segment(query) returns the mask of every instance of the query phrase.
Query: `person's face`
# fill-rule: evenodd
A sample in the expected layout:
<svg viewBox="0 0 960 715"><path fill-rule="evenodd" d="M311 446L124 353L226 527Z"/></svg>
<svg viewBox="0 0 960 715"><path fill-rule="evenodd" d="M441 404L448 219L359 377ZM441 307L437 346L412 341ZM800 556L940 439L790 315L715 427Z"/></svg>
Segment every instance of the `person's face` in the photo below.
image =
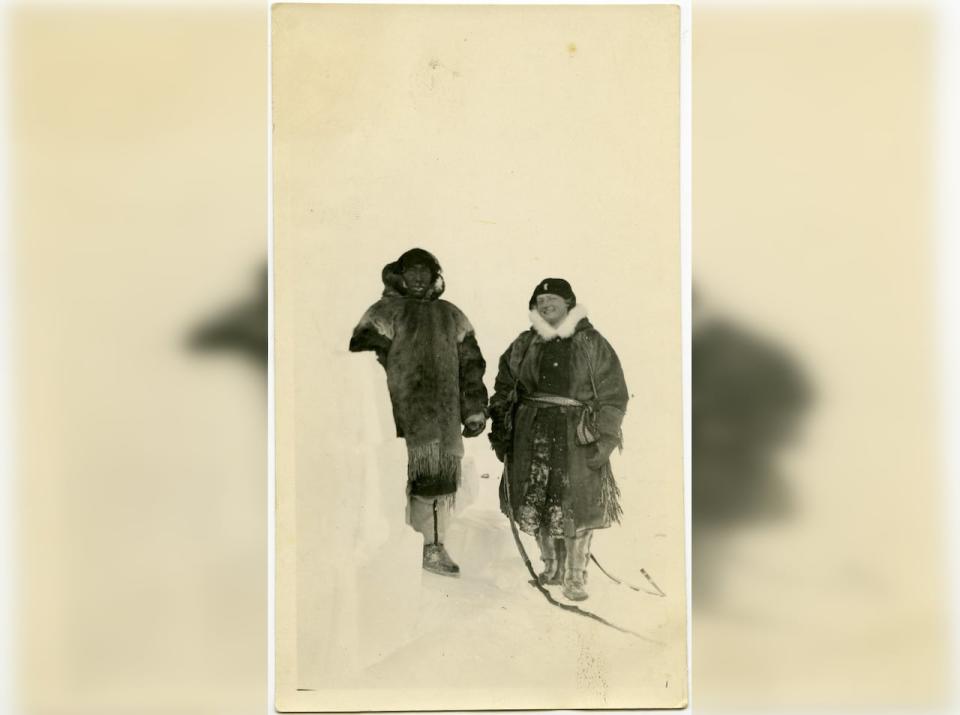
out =
<svg viewBox="0 0 960 715"><path fill-rule="evenodd" d="M569 310L565 299L559 296L551 294L543 294L537 296L537 311L550 325L555 326L566 317Z"/></svg>
<svg viewBox="0 0 960 715"><path fill-rule="evenodd" d="M422 265L414 265L406 268L403 272L402 276L407 289L410 295L419 298L424 296L430 287L432 276L430 269Z"/></svg>

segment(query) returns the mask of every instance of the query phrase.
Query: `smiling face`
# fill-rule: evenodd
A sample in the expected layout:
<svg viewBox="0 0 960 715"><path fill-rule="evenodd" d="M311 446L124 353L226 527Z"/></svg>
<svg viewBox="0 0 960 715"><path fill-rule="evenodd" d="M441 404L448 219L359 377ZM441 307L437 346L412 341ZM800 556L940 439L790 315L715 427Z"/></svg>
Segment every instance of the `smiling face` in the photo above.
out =
<svg viewBox="0 0 960 715"><path fill-rule="evenodd" d="M556 295L550 294L537 295L536 302L536 308L540 316L549 324L555 327L565 318L568 313L569 309L566 299Z"/></svg>
<svg viewBox="0 0 960 715"><path fill-rule="evenodd" d="M431 271L427 266L419 265L413 265L406 268L402 274L403 280L408 292L412 297L421 298L425 296L431 285L433 277Z"/></svg>

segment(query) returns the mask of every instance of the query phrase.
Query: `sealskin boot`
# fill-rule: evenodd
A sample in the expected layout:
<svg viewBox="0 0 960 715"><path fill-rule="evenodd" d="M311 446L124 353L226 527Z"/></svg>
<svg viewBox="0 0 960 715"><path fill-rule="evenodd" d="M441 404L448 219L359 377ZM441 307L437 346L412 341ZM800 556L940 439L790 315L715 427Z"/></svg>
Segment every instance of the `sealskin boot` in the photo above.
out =
<svg viewBox="0 0 960 715"><path fill-rule="evenodd" d="M563 584L563 593L566 598L575 601L581 601L587 599L588 595L585 589L586 577L586 569L589 557L589 551L592 538L592 530L586 530L573 537L565 537L566 552L565 573Z"/></svg>
<svg viewBox="0 0 960 715"><path fill-rule="evenodd" d="M558 559L543 559L543 570L537 576L537 580L544 586L557 586L563 583L563 562Z"/></svg>
<svg viewBox="0 0 960 715"><path fill-rule="evenodd" d="M570 600L575 601L582 601L588 599L588 594L585 589L585 571L568 571L565 576L563 582L563 595Z"/></svg>
<svg viewBox="0 0 960 715"><path fill-rule="evenodd" d="M563 583L564 565L562 561L558 559L544 559L545 569L538 575L538 579L541 585L559 585Z"/></svg>
<svg viewBox="0 0 960 715"><path fill-rule="evenodd" d="M459 566L452 560L442 544L426 544L423 548L423 559L422 563L424 570L443 576L458 577L460 572Z"/></svg>
<svg viewBox="0 0 960 715"><path fill-rule="evenodd" d="M563 581L566 553L564 539L550 536L548 532L542 531L536 535L541 554L541 559L544 563L544 569L538 576L538 582L542 585L561 585Z"/></svg>

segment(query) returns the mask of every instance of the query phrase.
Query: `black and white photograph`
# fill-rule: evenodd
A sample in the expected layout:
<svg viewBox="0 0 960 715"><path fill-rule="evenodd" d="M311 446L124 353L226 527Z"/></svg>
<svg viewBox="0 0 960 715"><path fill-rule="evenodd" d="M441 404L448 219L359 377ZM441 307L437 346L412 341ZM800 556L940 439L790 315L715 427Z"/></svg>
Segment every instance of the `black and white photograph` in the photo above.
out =
<svg viewBox="0 0 960 715"><path fill-rule="evenodd" d="M684 707L687 696L680 169L680 16L678 6L347 6L292 4L273 7L272 55L276 426L276 694L280 711Z"/></svg>

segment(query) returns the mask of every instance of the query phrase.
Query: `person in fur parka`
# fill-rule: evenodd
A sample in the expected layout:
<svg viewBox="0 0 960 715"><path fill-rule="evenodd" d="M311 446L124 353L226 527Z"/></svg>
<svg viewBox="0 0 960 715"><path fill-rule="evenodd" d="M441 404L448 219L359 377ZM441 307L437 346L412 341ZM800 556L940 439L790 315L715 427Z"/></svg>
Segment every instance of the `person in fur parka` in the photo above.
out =
<svg viewBox="0 0 960 715"><path fill-rule="evenodd" d="M461 436L474 437L484 432L487 413L487 391L483 382L485 363L469 320L455 305L439 298L445 288L440 264L430 252L417 248L405 252L398 260L385 266L382 272L384 290L381 298L366 311L353 333L349 347L351 351L374 351L386 372L397 436L406 440L408 456L407 492L408 496L407 522L424 536L423 568L442 575L457 576L460 569L444 548L444 536L461 476L461 462L464 452Z"/></svg>
<svg viewBox="0 0 960 715"><path fill-rule="evenodd" d="M592 326L567 280L549 277L538 284L529 302L531 328L519 335L501 357L490 409L492 424L490 441L499 459L505 462L506 474L500 485L501 510L525 532L536 536L545 567L540 576L541 583L562 585L564 595L574 601L587 598L585 587L586 569L593 530L607 527L620 520L619 492L610 469L609 456L622 442L620 430L629 396L618 356L603 336Z"/></svg>

